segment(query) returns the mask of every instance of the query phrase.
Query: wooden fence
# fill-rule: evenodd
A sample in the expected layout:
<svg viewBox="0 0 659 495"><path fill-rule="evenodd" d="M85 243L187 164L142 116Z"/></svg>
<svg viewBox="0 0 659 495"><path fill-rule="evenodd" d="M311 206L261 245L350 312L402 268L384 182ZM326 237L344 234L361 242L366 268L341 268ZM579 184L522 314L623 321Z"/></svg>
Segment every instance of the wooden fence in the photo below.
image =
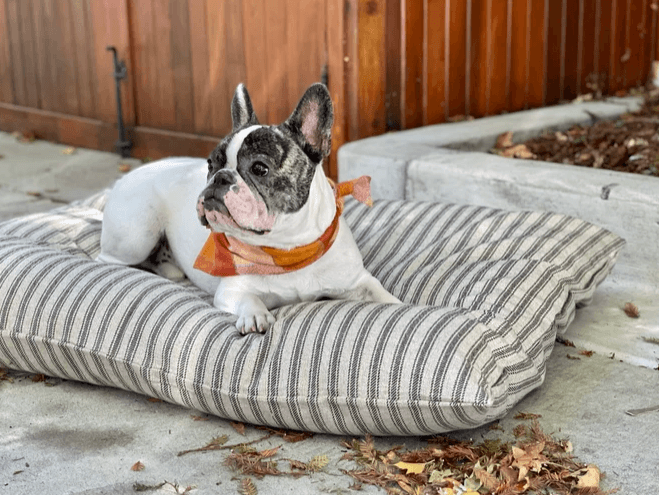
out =
<svg viewBox="0 0 659 495"><path fill-rule="evenodd" d="M32 130L40 137L81 146L111 150L116 139L116 106L111 53L105 47L115 45L128 68L128 79L122 82L124 119L130 130L134 156L205 155L230 128L229 102L236 83L245 81L261 122L282 122L308 85L326 76L335 105L334 145L390 131L443 122L464 115L481 116L557 103L595 90L608 94L645 83L656 54L658 0L0 0L0 130ZM330 174L335 175L335 163L330 162Z"/></svg>

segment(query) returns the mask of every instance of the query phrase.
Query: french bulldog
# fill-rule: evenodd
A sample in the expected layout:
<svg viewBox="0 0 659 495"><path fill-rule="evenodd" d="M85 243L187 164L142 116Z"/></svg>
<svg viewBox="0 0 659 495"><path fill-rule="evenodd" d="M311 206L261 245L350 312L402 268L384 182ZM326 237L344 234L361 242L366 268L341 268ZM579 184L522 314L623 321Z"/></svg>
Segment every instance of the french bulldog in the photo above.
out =
<svg viewBox="0 0 659 495"><path fill-rule="evenodd" d="M328 89L322 84L313 84L307 90L288 119L278 126L259 125L247 89L241 84L236 89L231 105L233 129L218 145L207 160L194 158L169 158L147 164L132 171L118 181L109 194L102 224L101 251L96 261L126 265L138 265L146 259L165 237L177 265L193 284L214 295L214 307L237 316L236 327L241 333L266 332L275 322L271 309L293 303L329 298L399 303L366 269L349 227L341 215L342 200L339 196L347 191L367 202L368 183L332 184L325 175L321 162L330 153L333 109Z"/></svg>

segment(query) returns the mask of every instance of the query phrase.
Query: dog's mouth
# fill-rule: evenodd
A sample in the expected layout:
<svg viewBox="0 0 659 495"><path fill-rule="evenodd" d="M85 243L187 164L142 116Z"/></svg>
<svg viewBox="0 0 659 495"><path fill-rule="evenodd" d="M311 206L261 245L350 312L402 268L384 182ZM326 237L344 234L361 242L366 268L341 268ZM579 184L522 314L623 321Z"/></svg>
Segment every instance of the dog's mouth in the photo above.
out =
<svg viewBox="0 0 659 495"><path fill-rule="evenodd" d="M261 236L270 232L270 229L254 225L245 225L241 222L239 222L223 202L214 198L204 199L202 195L199 199L197 207L198 216L202 225L211 229L223 232L235 229Z"/></svg>

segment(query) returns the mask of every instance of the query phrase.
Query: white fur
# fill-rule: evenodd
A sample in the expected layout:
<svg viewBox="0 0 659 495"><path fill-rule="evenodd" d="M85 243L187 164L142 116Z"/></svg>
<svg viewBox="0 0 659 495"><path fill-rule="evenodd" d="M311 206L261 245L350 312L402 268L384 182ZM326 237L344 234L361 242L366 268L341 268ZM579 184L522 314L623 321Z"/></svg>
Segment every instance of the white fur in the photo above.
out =
<svg viewBox="0 0 659 495"><path fill-rule="evenodd" d="M246 137L255 130L262 127L261 125L254 125L239 131L231 140L226 150L227 161L226 168L236 170L238 165L237 160L237 155Z"/></svg>
<svg viewBox="0 0 659 495"><path fill-rule="evenodd" d="M219 278L194 269L193 265L210 232L199 223L196 211L197 198L206 184L207 165L205 159L187 158L173 158L155 162L137 169L121 179L112 190L105 208L99 261L132 265L140 263L149 255L162 233L166 235L176 261L188 278L201 289L215 294L214 304L218 309L238 315L236 326L242 333L267 330L275 321L268 310L282 305L328 297L342 299L358 299L392 303L401 302L382 288L380 283L365 270L361 256L346 222L341 217L337 238L327 253L314 263L300 270L276 275L243 275ZM271 232L261 235L247 233L239 239L254 244L288 249L315 241L330 224L335 214L334 196L322 169L318 166L312 184L308 202L296 213L278 216Z"/></svg>

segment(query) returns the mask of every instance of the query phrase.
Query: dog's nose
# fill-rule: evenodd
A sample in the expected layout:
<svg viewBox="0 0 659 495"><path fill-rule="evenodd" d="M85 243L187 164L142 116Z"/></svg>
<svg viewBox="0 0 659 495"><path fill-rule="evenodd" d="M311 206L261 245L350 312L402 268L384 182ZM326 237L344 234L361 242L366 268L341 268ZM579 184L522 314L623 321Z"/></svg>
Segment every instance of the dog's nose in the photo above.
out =
<svg viewBox="0 0 659 495"><path fill-rule="evenodd" d="M213 184L220 186L228 186L236 184L237 180L232 170L222 169L216 173L213 179Z"/></svg>

